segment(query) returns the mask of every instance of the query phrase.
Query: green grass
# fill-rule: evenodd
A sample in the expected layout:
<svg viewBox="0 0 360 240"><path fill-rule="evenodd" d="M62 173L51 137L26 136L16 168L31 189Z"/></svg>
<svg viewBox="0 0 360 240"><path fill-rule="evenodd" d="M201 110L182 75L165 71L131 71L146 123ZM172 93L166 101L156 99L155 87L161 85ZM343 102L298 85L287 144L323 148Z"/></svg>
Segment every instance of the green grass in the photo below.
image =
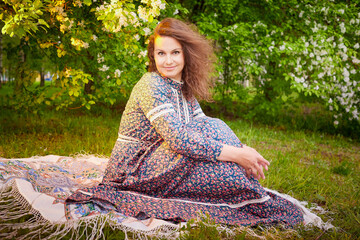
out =
<svg viewBox="0 0 360 240"><path fill-rule="evenodd" d="M288 238L293 239L360 239L360 143L352 139L343 137L314 132L285 130L281 128L251 123L246 121L233 119L226 121L243 143L255 148L267 159L271 161L271 165L262 184L266 187L291 195L301 201L305 201L319 205L328 212L320 215L324 221L329 221L338 228L324 232L316 228L308 229L300 228L295 232L278 227L264 230L260 227L247 229L233 228L237 235L229 239L256 239L247 232L253 232L268 239ZM80 111L57 112L50 111L40 116L16 112L10 109L1 109L0 116L0 156L7 158L17 158L52 154L68 156L79 153L95 154L110 156L112 148L116 140L122 110L114 111L99 108L91 113L84 113ZM197 227L187 227L182 239L226 239L226 233L220 232L212 226L200 223ZM106 229L107 239L115 239L119 232Z"/></svg>

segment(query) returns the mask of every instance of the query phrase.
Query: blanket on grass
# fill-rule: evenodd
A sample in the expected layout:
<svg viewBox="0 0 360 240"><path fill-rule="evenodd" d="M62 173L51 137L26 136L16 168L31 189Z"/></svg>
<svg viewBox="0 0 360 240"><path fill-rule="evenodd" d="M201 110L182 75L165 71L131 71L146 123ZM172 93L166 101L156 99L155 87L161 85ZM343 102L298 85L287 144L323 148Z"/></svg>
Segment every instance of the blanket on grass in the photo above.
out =
<svg viewBox="0 0 360 240"><path fill-rule="evenodd" d="M10 159L0 158L0 239L10 238L27 239L37 236L43 238L54 238L58 239L71 233L71 239L79 239L83 237L87 239L98 239L104 237L104 228L106 224L112 229L118 229L125 233L125 238L130 231L132 236L140 238L150 236L155 236L161 238L174 239L179 236L179 231L183 224L178 224L158 219L139 220L101 207L91 203L83 204L73 204L68 207L64 204L67 197L80 188L96 186L100 183L107 164L108 158L89 155L78 155L74 157L68 157L49 155L48 156L16 159ZM334 226L329 223L325 223L315 214L305 207L307 203L298 201L290 196L266 189L291 201L301 208L304 214L305 224L311 226L315 226L326 230Z"/></svg>

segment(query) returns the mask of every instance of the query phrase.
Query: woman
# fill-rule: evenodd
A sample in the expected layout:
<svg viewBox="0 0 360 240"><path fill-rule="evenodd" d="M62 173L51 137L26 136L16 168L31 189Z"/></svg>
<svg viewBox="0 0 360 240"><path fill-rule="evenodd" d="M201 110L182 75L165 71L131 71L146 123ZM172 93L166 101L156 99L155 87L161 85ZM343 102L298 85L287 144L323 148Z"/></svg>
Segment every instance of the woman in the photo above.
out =
<svg viewBox="0 0 360 240"><path fill-rule="evenodd" d="M205 116L194 96L204 99L209 99L209 80L212 68L212 47L198 32L188 25L176 19L166 18L157 26L148 46L149 70L134 87L121 120L118 137L105 173L102 184L95 188L85 189L73 194L67 201L92 201L103 206L109 203L122 213L128 216L139 217L153 217L162 219L186 221L197 217L199 213L207 213L215 221L221 223L245 225L265 224L279 222L292 226L300 223L304 220L301 211L289 201L265 191L258 182L258 178L265 178L263 170L268 168L269 164L257 151L242 144L228 126L220 120Z"/></svg>

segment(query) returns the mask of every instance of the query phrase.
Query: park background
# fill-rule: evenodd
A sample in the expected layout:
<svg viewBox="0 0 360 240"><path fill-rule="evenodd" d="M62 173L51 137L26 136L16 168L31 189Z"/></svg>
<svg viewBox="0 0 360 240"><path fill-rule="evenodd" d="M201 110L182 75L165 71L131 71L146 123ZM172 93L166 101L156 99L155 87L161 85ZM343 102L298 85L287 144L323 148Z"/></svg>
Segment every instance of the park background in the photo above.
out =
<svg viewBox="0 0 360 240"><path fill-rule="evenodd" d="M0 53L0 157L14 158L53 154L59 155L96 154L109 157L116 138L121 115L133 86L147 70L147 40L158 21L166 17L173 17L185 20L196 25L201 33L212 41L217 58L213 102L200 102L207 115L224 119L243 142L257 149L267 159L271 161L271 167L262 185L291 195L296 198L322 207L325 211L320 216L337 227L328 231L301 228L295 233L279 228L269 230L255 229L261 235L271 238L284 237L318 239L352 239L360 237L360 170L360 119L360 62L359 58L360 20L360 1L309 1L285 0L273 1L210 0L154 1L95 1L87 0L67 1L14 0L0 2ZM221 233L200 225L196 228L190 228L185 238L199 237L216 239L222 237ZM250 237L243 231L239 231L238 239ZM113 236L119 233L108 233Z"/></svg>

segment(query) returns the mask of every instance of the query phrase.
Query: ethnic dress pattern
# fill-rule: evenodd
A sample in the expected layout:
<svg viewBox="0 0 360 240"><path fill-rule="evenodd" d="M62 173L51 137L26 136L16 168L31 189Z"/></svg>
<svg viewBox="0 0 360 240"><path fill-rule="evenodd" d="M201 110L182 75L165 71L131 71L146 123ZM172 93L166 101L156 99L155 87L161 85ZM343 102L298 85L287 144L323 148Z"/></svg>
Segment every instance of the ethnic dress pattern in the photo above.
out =
<svg viewBox="0 0 360 240"><path fill-rule="evenodd" d="M229 224L249 226L259 224L283 223L289 226L295 226L303 221L303 214L300 209L286 199L268 192L252 177L248 178L243 168L233 162L224 162L217 160L221 152L223 144L242 147L242 144L235 134L223 121L205 116L195 97L187 101L182 92L182 83L159 75L155 73L146 73L135 86L122 116L117 140L114 147L102 181L98 186L81 189L70 196L67 200L67 204L92 202L100 206L112 205L120 213L127 216L141 218L154 218L177 221L187 221L205 214L209 215L215 222Z"/></svg>

